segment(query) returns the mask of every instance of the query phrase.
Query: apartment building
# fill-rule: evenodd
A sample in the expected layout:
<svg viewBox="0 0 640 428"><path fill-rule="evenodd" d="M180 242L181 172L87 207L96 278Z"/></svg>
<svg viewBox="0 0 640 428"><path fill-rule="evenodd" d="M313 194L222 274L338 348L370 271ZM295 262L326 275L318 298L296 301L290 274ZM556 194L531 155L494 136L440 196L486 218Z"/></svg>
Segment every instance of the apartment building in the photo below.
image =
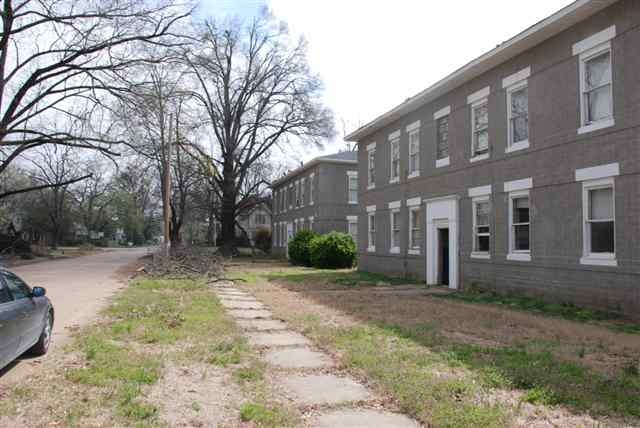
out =
<svg viewBox="0 0 640 428"><path fill-rule="evenodd" d="M287 242L297 231L305 229L323 233L334 231L349 233L357 240L358 187L357 152L341 152L334 154L315 158L272 183L273 195L273 254L286 255Z"/></svg>
<svg viewBox="0 0 640 428"><path fill-rule="evenodd" d="M505 42L347 136L347 140L358 142L359 181L359 269L422 278L429 284L445 284L454 289L476 283L504 292L513 292L614 311L640 318L640 0L579 0Z"/></svg>

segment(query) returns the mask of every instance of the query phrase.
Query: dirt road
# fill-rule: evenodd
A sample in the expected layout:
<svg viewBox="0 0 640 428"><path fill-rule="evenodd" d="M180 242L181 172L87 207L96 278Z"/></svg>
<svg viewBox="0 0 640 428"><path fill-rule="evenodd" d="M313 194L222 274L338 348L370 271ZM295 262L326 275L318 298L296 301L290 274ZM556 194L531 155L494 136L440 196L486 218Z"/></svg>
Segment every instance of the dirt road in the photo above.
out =
<svg viewBox="0 0 640 428"><path fill-rule="evenodd" d="M127 266L131 269L138 259L147 254L149 250L145 248L115 249L92 255L69 259L43 262L12 268L14 272L24 279L30 286L44 286L55 308L55 323L53 331L53 341L48 355L44 358L45 362L68 340L71 331L88 323L105 304L107 298L123 285L127 275ZM37 362L23 358L0 374L0 383L10 382L19 379L30 371Z"/></svg>

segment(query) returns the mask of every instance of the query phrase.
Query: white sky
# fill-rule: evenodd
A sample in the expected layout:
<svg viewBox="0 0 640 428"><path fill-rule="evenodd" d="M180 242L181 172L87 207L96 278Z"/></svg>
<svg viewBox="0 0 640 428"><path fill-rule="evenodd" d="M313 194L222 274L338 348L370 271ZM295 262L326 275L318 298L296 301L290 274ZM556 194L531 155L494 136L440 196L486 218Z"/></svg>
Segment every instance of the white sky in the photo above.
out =
<svg viewBox="0 0 640 428"><path fill-rule="evenodd" d="M335 114L339 137L326 145L322 151L301 150L299 156L304 162L319 154L335 152L345 147L342 141L344 121L347 133L368 122L480 55L572 2L572 0L451 0L445 1L425 0L202 0L199 14L206 16L236 15L249 17L266 4L276 17L288 23L293 34L303 34L309 43L309 60L312 70L320 74L325 85L325 101Z"/></svg>

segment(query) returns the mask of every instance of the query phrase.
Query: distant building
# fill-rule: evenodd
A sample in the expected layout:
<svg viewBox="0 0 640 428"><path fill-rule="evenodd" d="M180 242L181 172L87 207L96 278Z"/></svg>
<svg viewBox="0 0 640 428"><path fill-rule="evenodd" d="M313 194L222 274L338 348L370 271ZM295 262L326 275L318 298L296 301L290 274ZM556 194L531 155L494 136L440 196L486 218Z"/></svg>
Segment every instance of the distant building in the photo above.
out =
<svg viewBox="0 0 640 428"><path fill-rule="evenodd" d="M321 233L336 231L351 233L357 240L358 187L357 152L341 152L335 154L318 157L304 164L273 183L273 254L285 255L288 241L297 231L305 229Z"/></svg>
<svg viewBox="0 0 640 428"><path fill-rule="evenodd" d="M272 219L271 202L269 198L263 198L263 200L253 207L248 212L238 216L238 222L243 229L236 227L236 235L242 237L243 234L242 229L246 232L252 244L254 244L256 233L260 230L266 230L271 232Z"/></svg>

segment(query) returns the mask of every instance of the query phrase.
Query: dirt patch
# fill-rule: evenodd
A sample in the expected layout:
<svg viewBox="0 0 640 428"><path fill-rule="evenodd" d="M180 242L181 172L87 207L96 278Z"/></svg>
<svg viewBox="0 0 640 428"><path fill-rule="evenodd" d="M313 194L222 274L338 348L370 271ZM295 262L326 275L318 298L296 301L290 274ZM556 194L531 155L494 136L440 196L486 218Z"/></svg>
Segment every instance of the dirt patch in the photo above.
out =
<svg viewBox="0 0 640 428"><path fill-rule="evenodd" d="M161 409L160 418L163 422L172 427L207 427L236 424L238 411L243 401L243 396L239 387L232 381L229 371L203 364L191 364L187 366L178 366L169 362L165 367L163 375L159 381L152 389L148 397L149 402L156 405Z"/></svg>

